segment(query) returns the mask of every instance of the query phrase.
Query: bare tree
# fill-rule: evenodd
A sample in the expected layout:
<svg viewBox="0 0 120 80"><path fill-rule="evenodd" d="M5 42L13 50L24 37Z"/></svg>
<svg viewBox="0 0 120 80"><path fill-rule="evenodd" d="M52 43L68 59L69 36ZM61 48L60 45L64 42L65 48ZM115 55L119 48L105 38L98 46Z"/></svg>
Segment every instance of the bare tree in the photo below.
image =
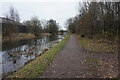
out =
<svg viewBox="0 0 120 80"><path fill-rule="evenodd" d="M78 19L77 16L75 19L75 17L71 19L71 18L67 21L68 23L68 30L69 28L72 32L76 32L82 35L83 34L87 36L87 37L94 38L103 38L111 40L118 39L115 37L119 35L118 30L119 26L118 28L119 24L120 26L119 21L120 23L119 14L120 2L82 2L84 3L79 3L78 9L79 11ZM71 20L73 21L70 21Z"/></svg>
<svg viewBox="0 0 120 80"><path fill-rule="evenodd" d="M57 21L55 20L52 19L48 20L48 21L46 29L46 33L47 32L51 34L56 34L59 28L59 24L55 22Z"/></svg>
<svg viewBox="0 0 120 80"><path fill-rule="evenodd" d="M6 14L6 18L8 18L15 21L19 22L20 20L19 15L16 9L15 9L11 6L9 10L8 14Z"/></svg>
<svg viewBox="0 0 120 80"><path fill-rule="evenodd" d="M43 32L42 31L42 27L40 21L37 16L35 16L31 18L31 24L33 27L34 36L35 34L36 36L40 34L39 33Z"/></svg>

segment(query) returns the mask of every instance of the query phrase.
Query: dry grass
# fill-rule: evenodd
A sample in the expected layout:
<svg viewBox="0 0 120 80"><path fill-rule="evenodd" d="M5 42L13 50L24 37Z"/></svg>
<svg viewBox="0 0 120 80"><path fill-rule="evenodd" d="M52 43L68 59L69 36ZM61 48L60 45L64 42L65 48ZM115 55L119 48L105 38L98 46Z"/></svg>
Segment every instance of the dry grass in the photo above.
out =
<svg viewBox="0 0 120 80"><path fill-rule="evenodd" d="M51 34L49 33L41 33L40 36L51 36Z"/></svg>
<svg viewBox="0 0 120 80"><path fill-rule="evenodd" d="M102 39L96 40L98 39L91 39L84 37L85 38L81 38L77 35L75 35L77 38L78 42L79 42L81 47L86 50L83 51L86 51L87 56L86 57L83 64L86 66L86 70L87 68L89 75L90 73L89 77L90 77L93 76L91 77L106 78L117 78L118 72L118 53L117 55L118 51L118 45L108 40Z"/></svg>
<svg viewBox="0 0 120 80"><path fill-rule="evenodd" d="M36 37L32 34L27 33L23 33L15 34L16 33L12 34L8 37L4 37L2 40L2 42L4 42L12 40L12 41L17 40L28 39Z"/></svg>
<svg viewBox="0 0 120 80"><path fill-rule="evenodd" d="M91 39L87 38L80 38L77 34L76 36L78 40L78 41L82 47L86 49L90 52L101 53L117 53L118 52L118 48L117 44L115 44L107 40L102 39L100 40Z"/></svg>

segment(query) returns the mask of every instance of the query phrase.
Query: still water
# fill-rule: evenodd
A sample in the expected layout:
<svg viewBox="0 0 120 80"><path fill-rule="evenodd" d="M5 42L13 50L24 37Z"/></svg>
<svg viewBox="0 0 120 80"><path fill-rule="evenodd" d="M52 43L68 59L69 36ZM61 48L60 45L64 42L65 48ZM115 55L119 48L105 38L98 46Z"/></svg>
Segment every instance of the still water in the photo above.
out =
<svg viewBox="0 0 120 80"><path fill-rule="evenodd" d="M60 41L63 37L63 35L56 35L52 36L38 37L37 38L24 40L13 41L7 42L2 44L2 51L0 51L0 54L2 54L2 71L3 77L4 77L17 70L23 66L30 61L34 59L35 59L35 57L43 53L45 49L47 49L55 45L57 41Z"/></svg>

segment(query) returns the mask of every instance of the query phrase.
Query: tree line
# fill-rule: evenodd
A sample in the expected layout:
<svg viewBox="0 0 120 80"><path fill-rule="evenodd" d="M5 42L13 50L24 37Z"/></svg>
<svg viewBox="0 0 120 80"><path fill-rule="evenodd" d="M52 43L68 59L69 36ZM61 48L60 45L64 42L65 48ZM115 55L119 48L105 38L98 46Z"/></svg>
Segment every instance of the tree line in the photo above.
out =
<svg viewBox="0 0 120 80"><path fill-rule="evenodd" d="M3 37L8 36L9 36L14 33L30 33L35 35L36 36L40 35L40 33L45 33L56 34L59 29L59 24L56 22L57 21L52 19L48 20L38 20L40 19L36 16L33 16L30 20L22 21L24 22L20 23L20 18L18 13L16 9L12 7L10 7L10 8L7 14L6 14L4 19L7 19L4 21L3 19L2 31Z"/></svg>
<svg viewBox="0 0 120 80"><path fill-rule="evenodd" d="M59 26L58 22L57 24L55 20L51 19L47 21L48 20L44 20L42 21L41 19L41 21L35 16L31 18L31 20L24 21L24 22L22 23L28 27L28 31L33 34L38 35L41 33L48 33L52 34L57 33L57 31L59 30Z"/></svg>
<svg viewBox="0 0 120 80"><path fill-rule="evenodd" d="M120 35L118 31L120 26L120 2L82 2L84 3L79 3L78 10L79 10L79 14L74 17L71 18L67 20L67 24L68 30L72 32L72 33L76 33L81 35L86 36L92 39L95 38L100 39L98 38L103 38L111 40L116 39L117 39L119 35Z"/></svg>

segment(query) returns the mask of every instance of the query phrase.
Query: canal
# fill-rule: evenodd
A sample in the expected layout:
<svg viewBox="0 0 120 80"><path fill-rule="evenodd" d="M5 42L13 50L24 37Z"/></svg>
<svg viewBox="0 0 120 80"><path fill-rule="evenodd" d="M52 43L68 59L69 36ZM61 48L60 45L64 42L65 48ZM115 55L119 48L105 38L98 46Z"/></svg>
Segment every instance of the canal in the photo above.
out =
<svg viewBox="0 0 120 80"><path fill-rule="evenodd" d="M56 44L56 42L60 41L64 36L62 35L55 35L51 36L37 37L33 39L20 40L16 41L12 41L6 42L2 44L2 51L0 51L0 54L2 54L2 76L5 77L10 74L16 71L26 64L30 61L34 59L36 58L34 57L36 57L43 53L43 52Z"/></svg>

